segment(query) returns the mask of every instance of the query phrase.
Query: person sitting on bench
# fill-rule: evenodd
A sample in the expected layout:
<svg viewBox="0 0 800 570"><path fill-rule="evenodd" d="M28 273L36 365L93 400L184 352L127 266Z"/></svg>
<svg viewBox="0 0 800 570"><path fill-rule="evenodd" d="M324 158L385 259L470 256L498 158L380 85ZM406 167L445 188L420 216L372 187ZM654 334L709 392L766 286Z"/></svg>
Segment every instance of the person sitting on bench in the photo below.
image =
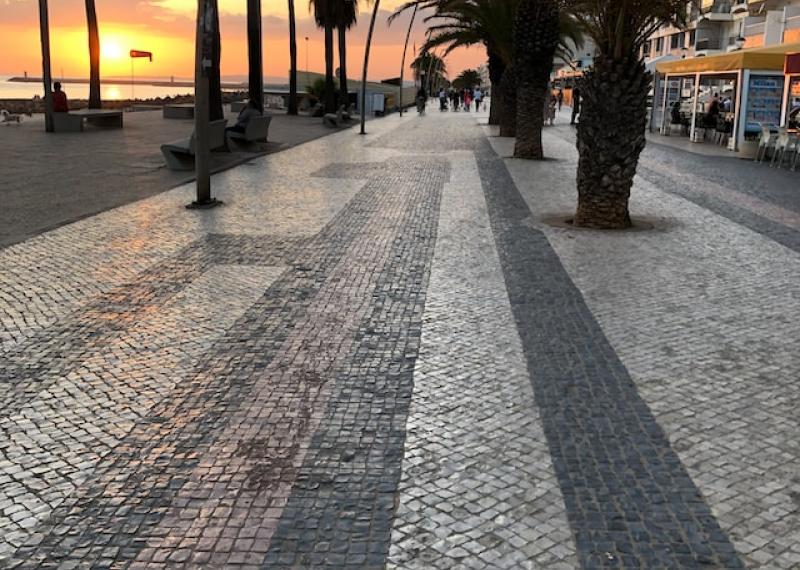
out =
<svg viewBox="0 0 800 570"><path fill-rule="evenodd" d="M54 82L54 90L52 94L53 104L53 112L65 113L69 112L68 100L66 95L61 88L62 86L60 82Z"/></svg>
<svg viewBox="0 0 800 570"><path fill-rule="evenodd" d="M248 123L254 117L258 117L262 116L262 112L258 108L256 103L252 101L248 101L247 105L242 109L237 118L236 125L226 128L226 132L235 132L244 134Z"/></svg>

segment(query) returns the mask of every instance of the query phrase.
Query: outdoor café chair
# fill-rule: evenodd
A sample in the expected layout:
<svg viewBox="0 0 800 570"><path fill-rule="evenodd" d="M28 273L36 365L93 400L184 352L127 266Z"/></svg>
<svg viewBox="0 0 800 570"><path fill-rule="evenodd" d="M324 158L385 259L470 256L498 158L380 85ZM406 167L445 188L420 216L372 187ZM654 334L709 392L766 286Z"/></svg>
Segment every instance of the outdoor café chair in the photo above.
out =
<svg viewBox="0 0 800 570"><path fill-rule="evenodd" d="M768 125L761 124L761 135L759 139L759 144L755 159L759 163L763 162L769 150L774 147L777 140L777 134L772 133Z"/></svg>
<svg viewBox="0 0 800 570"><path fill-rule="evenodd" d="M792 153L796 153L797 149L797 137L794 135L789 133L786 127L779 128L779 130L770 166L774 166L777 164L777 168L781 168L787 152Z"/></svg>

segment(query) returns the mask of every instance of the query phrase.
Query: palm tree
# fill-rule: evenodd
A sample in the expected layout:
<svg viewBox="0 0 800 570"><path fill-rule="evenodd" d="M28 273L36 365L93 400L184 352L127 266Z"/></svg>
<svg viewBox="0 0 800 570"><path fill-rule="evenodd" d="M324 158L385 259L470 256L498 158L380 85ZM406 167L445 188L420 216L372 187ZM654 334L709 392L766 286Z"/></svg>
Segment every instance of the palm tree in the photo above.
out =
<svg viewBox="0 0 800 570"><path fill-rule="evenodd" d="M516 136L516 79L513 68L508 69L514 61L513 36L514 17L519 0L412 0L398 8L390 18L390 22L404 11L414 6L435 10L425 21L437 23L429 28L430 35L422 50L428 50L440 46L447 46L444 56L459 47L482 45L486 48L491 86L490 124L500 124L500 136ZM579 46L582 42L582 35L576 27L576 22L567 12L562 12L560 19L560 37L557 54L568 55L570 42Z"/></svg>
<svg viewBox="0 0 800 570"><path fill-rule="evenodd" d="M414 74L414 80L423 80L425 89L429 94L433 90L434 86L445 81L447 73L446 65L442 58L428 51L423 48L415 59L411 64Z"/></svg>
<svg viewBox="0 0 800 570"><path fill-rule="evenodd" d="M569 8L596 45L596 55L593 67L583 78L581 88L582 99L581 118L577 133L579 157L577 180L578 188L578 204L574 222L577 226L610 229L631 227L628 205L630 192L641 152L645 146L647 96L652 78L646 70L641 55L641 47L658 27L669 22L679 26L684 24L691 0L572 0Z"/></svg>
<svg viewBox="0 0 800 570"><path fill-rule="evenodd" d="M459 47L468 47L476 45L484 45L487 51L490 78L493 94L498 93L500 82L505 68L512 60L512 38L511 31L516 0L413 0L399 7L389 19L389 24L408 8L432 9L436 11L424 20L438 22L429 28L430 34L426 43L422 48L423 52L442 46L446 46L443 57ZM495 96L491 99L490 122L498 123L501 104L501 98Z"/></svg>
<svg viewBox="0 0 800 570"><path fill-rule="evenodd" d="M288 115L298 115L297 90L297 55L296 32L296 25L294 0L288 0L289 24L290 60L289 94L288 105Z"/></svg>
<svg viewBox="0 0 800 570"><path fill-rule="evenodd" d="M100 45L98 25L95 2L94 0L85 0L87 22L90 66L90 82L89 101L88 105L90 109L101 109L100 77Z"/></svg>
<svg viewBox="0 0 800 570"><path fill-rule="evenodd" d="M338 33L339 68L340 88L340 103L347 107L349 104L349 94L347 82L346 59L346 32L357 22L358 10L358 0L339 0L336 4L337 11L336 18L336 25Z"/></svg>
<svg viewBox="0 0 800 570"><path fill-rule="evenodd" d="M481 85L481 80L479 72L473 69L465 69L459 74L453 82L453 86L459 89L475 87Z"/></svg>
<svg viewBox="0 0 800 570"><path fill-rule="evenodd" d="M514 51L517 75L517 124L514 157L519 158L543 160L544 156L542 141L542 130L544 123L544 109L547 102L547 90L560 35L559 5L556 0L519 0L514 25Z"/></svg>
<svg viewBox="0 0 800 570"><path fill-rule="evenodd" d="M261 22L261 0L247 0L247 23L248 57L249 78L248 87L248 100L254 104L262 114L264 109L263 102L263 60L262 45Z"/></svg>
<svg viewBox="0 0 800 570"><path fill-rule="evenodd" d="M337 10L336 3L342 0L310 0L310 8L313 8L315 21L317 26L324 29L325 43L325 78L326 82L325 105L325 113L332 113L336 111L336 103L334 81L333 31L336 26L336 18Z"/></svg>

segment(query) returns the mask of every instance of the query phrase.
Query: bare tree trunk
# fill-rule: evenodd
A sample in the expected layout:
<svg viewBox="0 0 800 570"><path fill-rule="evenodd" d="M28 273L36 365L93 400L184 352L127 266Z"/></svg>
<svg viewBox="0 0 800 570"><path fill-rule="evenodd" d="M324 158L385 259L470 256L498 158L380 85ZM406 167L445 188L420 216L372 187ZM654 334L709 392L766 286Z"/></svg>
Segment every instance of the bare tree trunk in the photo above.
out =
<svg viewBox="0 0 800 570"><path fill-rule="evenodd" d="M289 19L290 65L288 112L289 115L298 115L297 89L297 55L296 32L296 26L294 0L288 0Z"/></svg>
<svg viewBox="0 0 800 570"><path fill-rule="evenodd" d="M49 23L48 4L47 0L39 0L40 34L43 72L45 115L45 124L46 132L53 132L53 110L52 87L50 50Z"/></svg>
<svg viewBox="0 0 800 570"><path fill-rule="evenodd" d="M641 61L632 56L626 59L596 59L592 70L585 75L582 84L581 120L577 130L577 146L580 155L577 174L578 204L574 222L576 226L606 229L620 229L630 227L631 223L628 207L629 198L640 155L646 144L646 104L651 78Z"/></svg>
<svg viewBox="0 0 800 570"><path fill-rule="evenodd" d="M347 81L346 62L346 28L343 26L338 26L338 40L340 92L340 104L345 106L346 109L349 104L349 94Z"/></svg>
<svg viewBox="0 0 800 570"><path fill-rule="evenodd" d="M209 74L209 120L214 121L224 119L224 115L221 86L220 69L221 55L221 41L219 19L218 0L209 0L210 4L209 8L213 29L213 43L211 67Z"/></svg>
<svg viewBox="0 0 800 570"><path fill-rule="evenodd" d="M499 95L501 99L502 111L500 115L500 129L499 136L504 137L516 137L517 105L516 72L513 64L506 67L500 84Z"/></svg>
<svg viewBox="0 0 800 570"><path fill-rule="evenodd" d="M263 58L261 16L261 0L247 0L247 26L249 79L248 84L248 99L263 113L264 109L263 82Z"/></svg>
<svg viewBox="0 0 800 570"><path fill-rule="evenodd" d="M85 0L87 22L89 50L90 70L90 81L89 100L88 107L91 109L101 109L100 74L100 46L98 25L95 2L94 0Z"/></svg>
<svg viewBox="0 0 800 570"><path fill-rule="evenodd" d="M324 29L325 47L325 65L326 69L325 86L325 113L336 113L336 96L334 82L334 57L333 34L333 26L326 24Z"/></svg>

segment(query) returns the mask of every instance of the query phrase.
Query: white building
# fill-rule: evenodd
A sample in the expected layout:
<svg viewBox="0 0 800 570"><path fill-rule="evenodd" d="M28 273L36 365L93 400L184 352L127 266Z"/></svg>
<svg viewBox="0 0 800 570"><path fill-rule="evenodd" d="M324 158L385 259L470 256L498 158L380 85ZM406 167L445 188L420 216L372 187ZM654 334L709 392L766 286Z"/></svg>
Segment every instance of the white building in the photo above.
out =
<svg viewBox="0 0 800 570"><path fill-rule="evenodd" d="M716 54L741 49L800 42L800 0L696 0L690 10L687 27L681 30L668 25L658 30L644 47L644 55L647 61L684 58Z"/></svg>

